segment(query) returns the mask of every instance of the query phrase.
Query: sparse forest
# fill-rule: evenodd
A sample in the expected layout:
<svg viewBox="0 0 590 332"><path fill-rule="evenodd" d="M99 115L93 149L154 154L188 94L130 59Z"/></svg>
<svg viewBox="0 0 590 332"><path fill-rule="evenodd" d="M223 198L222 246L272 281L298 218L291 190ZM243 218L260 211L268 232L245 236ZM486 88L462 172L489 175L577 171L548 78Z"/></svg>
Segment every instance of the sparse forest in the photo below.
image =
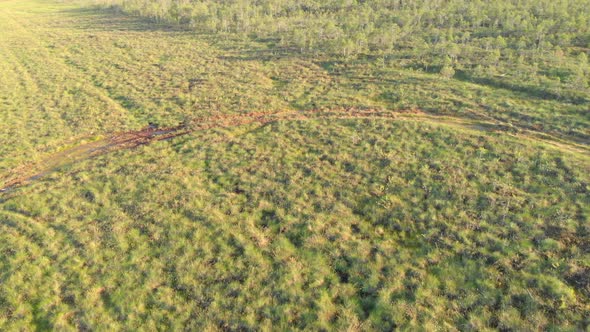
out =
<svg viewBox="0 0 590 332"><path fill-rule="evenodd" d="M587 52L590 47L590 7L586 0L553 1L549 0L493 1L440 0L434 1L383 0L361 1L275 0L199 1L96 0L100 3L134 14L190 27L200 32L235 35L268 42L276 52L298 52L312 56L326 54L345 58L376 57L375 61L398 63L402 66L427 71L440 71L443 76L461 75L467 79L480 80L497 78L499 85L520 85L531 88L539 86L559 97L583 101L581 91L587 91L590 71Z"/></svg>

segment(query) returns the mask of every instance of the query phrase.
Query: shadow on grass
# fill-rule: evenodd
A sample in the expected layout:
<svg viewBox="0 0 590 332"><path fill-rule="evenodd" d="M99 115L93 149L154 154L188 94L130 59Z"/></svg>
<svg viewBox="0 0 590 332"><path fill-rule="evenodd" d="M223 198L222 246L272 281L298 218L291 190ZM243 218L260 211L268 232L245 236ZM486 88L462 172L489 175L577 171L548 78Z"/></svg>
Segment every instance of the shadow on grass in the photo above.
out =
<svg viewBox="0 0 590 332"><path fill-rule="evenodd" d="M220 49L225 54L219 58L229 62L256 61L272 61L289 58L301 58L307 56L295 49L279 45L280 40L271 38L258 38L254 36L242 36L205 31L192 28L186 24L177 24L156 20L152 18L138 16L124 11L118 6L103 7L95 5L64 9L59 12L73 21L72 28L96 32L153 32L169 34L175 36L192 36L208 43L216 48ZM245 50L243 46L248 46Z"/></svg>
<svg viewBox="0 0 590 332"><path fill-rule="evenodd" d="M148 18L136 16L125 13L119 8L115 6L110 7L90 6L82 6L84 7L70 8L59 11L65 16L74 19L79 29L95 31L153 31L183 33L195 33L187 27L158 21Z"/></svg>
<svg viewBox="0 0 590 332"><path fill-rule="evenodd" d="M227 48L227 53L228 55L220 56L219 59L231 62L252 61L263 61L261 62L275 61L283 59L305 59L305 55L298 53L293 53L292 49L277 46L276 48L267 48L261 45L258 48L250 50L232 50L231 48Z"/></svg>
<svg viewBox="0 0 590 332"><path fill-rule="evenodd" d="M524 86L502 81L502 80L484 77L475 77L465 71L458 70L454 78L461 81L487 86L496 89L506 90L523 94L528 98L546 100L557 100L563 102L567 102L576 105L581 105L590 102L589 100L581 96L569 95L560 95L556 93L540 87L528 86Z"/></svg>

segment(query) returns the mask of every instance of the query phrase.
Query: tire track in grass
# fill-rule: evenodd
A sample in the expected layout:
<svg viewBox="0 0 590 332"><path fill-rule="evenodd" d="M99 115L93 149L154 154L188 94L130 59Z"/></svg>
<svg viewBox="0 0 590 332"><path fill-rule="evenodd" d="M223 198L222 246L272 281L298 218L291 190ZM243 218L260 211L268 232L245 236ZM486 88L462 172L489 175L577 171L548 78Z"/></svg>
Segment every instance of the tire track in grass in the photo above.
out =
<svg viewBox="0 0 590 332"><path fill-rule="evenodd" d="M111 132L116 128L125 128L132 120L126 121L128 111L108 96L105 91L85 83L84 73L78 70L74 70L67 65L64 58L54 56L39 39L48 34L47 27L33 20L23 20L12 10L0 10L0 45L4 46L0 52L0 69L3 69L0 78L0 96L4 96L0 102L0 127L5 144L0 147L0 174L23 164L40 163L48 163L42 158L50 151L57 151L64 142L63 137L71 137L70 142L80 141L97 127L102 131ZM39 92L44 90L49 98L39 99ZM69 99L64 101L63 94L68 94ZM109 111L96 113L93 109Z"/></svg>
<svg viewBox="0 0 590 332"><path fill-rule="evenodd" d="M77 145L49 155L37 163L27 163L14 169L0 177L0 192L8 192L21 186L25 185L65 166L122 149L129 149L159 141L164 141L194 132L216 128L226 128L252 124L264 125L275 121L298 121L318 119L362 119L415 121L427 123L447 125L474 131L497 132L519 139L525 139L540 144L546 144L563 151L567 151L585 156L590 156L590 150L587 146L579 145L574 145L526 132L517 133L507 132L513 128L507 128L496 122L431 115L418 110L393 111L373 110L346 109L339 110L286 111L278 112L255 112L231 115L221 115L194 119L186 123L173 127L160 128L152 126L137 131L119 132L108 137Z"/></svg>
<svg viewBox="0 0 590 332"><path fill-rule="evenodd" d="M42 38L52 35L45 24L39 24L35 15L28 20L24 19L13 11L3 9L0 13L0 26L6 30L0 37L0 45L6 46L6 51L1 54L3 65L12 72L13 82L3 82L1 89L11 91L14 98L13 104L21 106L10 112L11 117L19 119L18 123L22 129L18 131L21 143L40 139L42 144L52 148L59 138L50 132L57 132L64 136L79 136L96 126L105 127L107 132L130 123L128 111L116 101L109 97L105 90L88 84L85 73L78 68L72 68L63 54L57 56L48 48L56 38ZM44 91L49 98L38 99L39 91ZM43 127L46 123L51 123L53 130ZM26 153L31 157L37 151L35 149ZM108 110L108 112L97 112L96 109ZM44 136L39 131L47 131ZM53 112L54 108L61 111ZM12 153L19 152L7 150Z"/></svg>
<svg viewBox="0 0 590 332"><path fill-rule="evenodd" d="M27 297L33 302L44 297L54 299L41 308L29 307L34 316L42 318L46 311L58 303L72 308L83 299L71 294L70 288L74 280L86 292L97 284L96 271L86 265L79 263L91 260L87 253L87 243L80 240L66 228L60 228L61 223L56 224L33 216L26 212L15 210L1 210L0 215L0 229L5 245L3 249L4 258L10 268L3 273L1 277L2 281L12 285L11 295ZM17 307L30 305L18 300L19 304L11 303ZM21 281L25 278L29 279L29 284L33 279L34 287ZM42 289L44 293L32 292L33 288ZM25 261L33 264L28 266ZM40 270L48 271L42 274Z"/></svg>
<svg viewBox="0 0 590 332"><path fill-rule="evenodd" d="M5 192L20 185L25 184L40 178L52 171L60 168L66 165L71 164L116 150L135 147L146 144L152 141L167 139L186 133L181 131L179 127L161 129L149 128L138 131L119 133L104 139L78 145L50 155L37 163L30 163L17 167L7 174L0 178L4 183L0 192Z"/></svg>

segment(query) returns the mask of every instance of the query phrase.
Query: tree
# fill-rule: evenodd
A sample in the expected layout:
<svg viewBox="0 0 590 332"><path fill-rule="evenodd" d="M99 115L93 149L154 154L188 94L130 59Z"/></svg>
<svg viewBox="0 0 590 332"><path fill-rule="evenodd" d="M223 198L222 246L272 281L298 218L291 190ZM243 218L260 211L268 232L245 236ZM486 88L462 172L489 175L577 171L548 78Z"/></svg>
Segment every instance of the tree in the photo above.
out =
<svg viewBox="0 0 590 332"><path fill-rule="evenodd" d="M453 64L454 63L456 62L458 57L461 53L461 49L458 45L454 43L449 43L451 44L447 46L447 51L446 49L447 54L450 58Z"/></svg>
<svg viewBox="0 0 590 332"><path fill-rule="evenodd" d="M444 65L441 69L440 73L443 78L448 79L452 78L455 74L455 71L451 65Z"/></svg>
<svg viewBox="0 0 590 332"><path fill-rule="evenodd" d="M588 65L588 57L585 52L580 52L577 57L577 60L580 66L585 67Z"/></svg>

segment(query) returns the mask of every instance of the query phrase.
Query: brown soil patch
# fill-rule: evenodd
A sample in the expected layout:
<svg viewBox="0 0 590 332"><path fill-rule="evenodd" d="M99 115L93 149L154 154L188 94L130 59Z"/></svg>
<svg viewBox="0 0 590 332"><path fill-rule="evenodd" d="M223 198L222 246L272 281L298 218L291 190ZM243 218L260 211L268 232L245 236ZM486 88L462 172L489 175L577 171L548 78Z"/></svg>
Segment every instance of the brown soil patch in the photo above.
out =
<svg viewBox="0 0 590 332"><path fill-rule="evenodd" d="M184 124L165 128L147 127L141 130L116 133L104 139L79 145L68 149L51 154L41 161L36 163L29 163L16 168L0 177L0 192L5 192L35 180L60 167L79 161L122 149L128 149L158 141L166 140L192 132L207 129L232 127L255 123L262 124L278 121L288 121L329 118L334 119L353 119L366 118L389 119L403 118L458 125L473 129L488 131L505 130L496 123L444 116L430 115L418 109L395 111L350 108L338 110L286 111L274 112L253 112L241 114L218 115L202 118L196 118ZM547 143L568 150L588 154L588 149L584 147L567 145L565 143L552 141Z"/></svg>

